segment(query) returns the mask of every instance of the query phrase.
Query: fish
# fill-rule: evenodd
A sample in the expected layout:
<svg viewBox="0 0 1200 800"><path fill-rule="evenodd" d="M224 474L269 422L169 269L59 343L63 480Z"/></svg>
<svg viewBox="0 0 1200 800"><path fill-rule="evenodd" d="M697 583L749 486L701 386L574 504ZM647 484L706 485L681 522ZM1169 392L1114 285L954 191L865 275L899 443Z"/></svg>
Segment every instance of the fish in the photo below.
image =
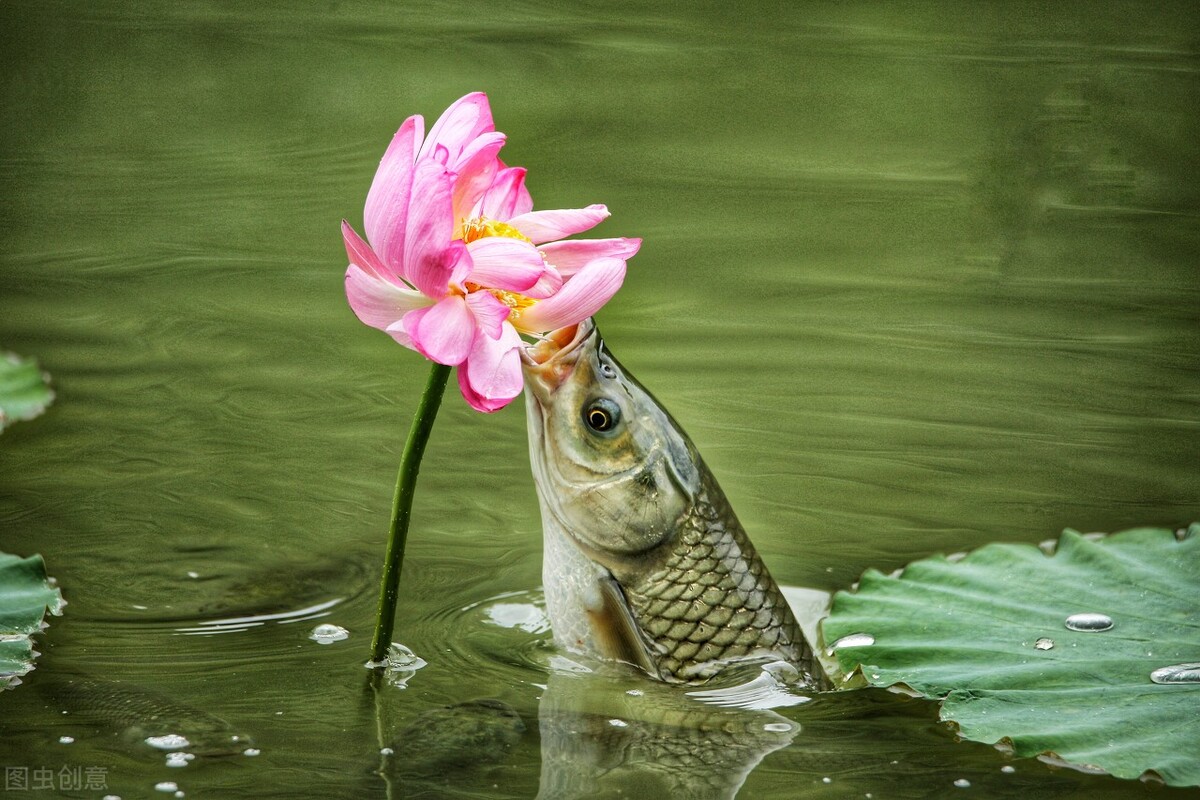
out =
<svg viewBox="0 0 1200 800"><path fill-rule="evenodd" d="M482 771L487 767L503 763L528 729L519 713L509 704L493 699L476 699L431 709L420 714L397 734L392 743L391 769L398 775L420 779L453 777L458 782L467 771Z"/></svg>
<svg viewBox="0 0 1200 800"><path fill-rule="evenodd" d="M797 669L796 686L819 687L825 683L821 669L788 604L750 540L713 475L680 425L609 351L592 320L556 331L522 353L530 458L543 524L543 579L547 610L557 646L595 658L626 662L667 683L702 684L730 664L750 660L779 660Z"/></svg>
<svg viewBox="0 0 1200 800"><path fill-rule="evenodd" d="M251 736L236 731L227 721L208 712L145 688L121 682L80 675L65 677L42 687L42 691L53 705L106 728L116 729L128 744L135 747L166 751L183 751L202 756L240 755L255 745Z"/></svg>

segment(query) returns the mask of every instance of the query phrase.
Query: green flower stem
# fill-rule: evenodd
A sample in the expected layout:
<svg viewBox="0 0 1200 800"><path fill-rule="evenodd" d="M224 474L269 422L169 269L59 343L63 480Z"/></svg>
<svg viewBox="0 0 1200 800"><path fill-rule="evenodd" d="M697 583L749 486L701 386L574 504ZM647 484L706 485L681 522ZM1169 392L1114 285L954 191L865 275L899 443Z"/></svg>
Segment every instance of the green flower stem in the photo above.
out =
<svg viewBox="0 0 1200 800"><path fill-rule="evenodd" d="M380 664L385 661L392 641L400 577L414 493L421 460L439 408L451 367L434 363L414 417L401 459L393 501L389 537L381 583L376 625L372 645L371 663Z"/></svg>

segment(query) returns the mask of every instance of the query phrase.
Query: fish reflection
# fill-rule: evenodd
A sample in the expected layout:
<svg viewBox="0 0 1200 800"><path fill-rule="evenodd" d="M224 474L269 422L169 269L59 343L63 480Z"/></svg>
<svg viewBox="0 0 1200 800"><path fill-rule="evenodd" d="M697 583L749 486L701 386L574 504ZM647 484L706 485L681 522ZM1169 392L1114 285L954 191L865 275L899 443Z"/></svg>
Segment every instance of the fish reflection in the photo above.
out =
<svg viewBox="0 0 1200 800"><path fill-rule="evenodd" d="M801 726L763 705L802 703L805 698L791 695L768 670L744 684L696 692L649 681L612 677L563 660L551 675L538 709L541 757L539 800L573 800L577 798L622 797L691 798L698 800L729 800L735 798L750 774L766 756L791 744ZM715 705L725 699L732 707Z"/></svg>

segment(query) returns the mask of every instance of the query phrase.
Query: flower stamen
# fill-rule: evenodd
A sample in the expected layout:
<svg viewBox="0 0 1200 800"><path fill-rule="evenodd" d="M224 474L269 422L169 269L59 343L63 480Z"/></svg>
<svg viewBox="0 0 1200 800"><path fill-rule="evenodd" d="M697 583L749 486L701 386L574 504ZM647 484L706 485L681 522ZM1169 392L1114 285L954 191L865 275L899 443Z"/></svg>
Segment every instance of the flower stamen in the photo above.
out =
<svg viewBox="0 0 1200 800"><path fill-rule="evenodd" d="M531 240L514 227L506 223L480 216L469 220L463 220L460 226L460 233L459 237L465 244L490 236L499 236L521 240L532 244Z"/></svg>
<svg viewBox="0 0 1200 800"><path fill-rule="evenodd" d="M517 239L532 244L531 240L523 234L515 227L506 223L481 216L470 219L464 219L460 225L459 238L465 243L470 243L486 237L497 236ZM467 292L487 291L510 310L508 321L515 323L524 311L539 301L518 293L484 286L468 281L463 284Z"/></svg>
<svg viewBox="0 0 1200 800"><path fill-rule="evenodd" d="M486 291L511 310L508 319L512 323L520 318L522 312L536 304L537 300L515 292L487 287L468 281L463 284L468 293L479 291Z"/></svg>

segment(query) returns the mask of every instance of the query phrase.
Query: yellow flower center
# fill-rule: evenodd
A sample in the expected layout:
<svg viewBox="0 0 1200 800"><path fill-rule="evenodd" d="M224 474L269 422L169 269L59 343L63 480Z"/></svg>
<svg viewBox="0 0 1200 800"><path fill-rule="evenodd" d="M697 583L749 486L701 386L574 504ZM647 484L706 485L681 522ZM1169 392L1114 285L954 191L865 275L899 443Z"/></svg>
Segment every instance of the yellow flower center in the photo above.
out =
<svg viewBox="0 0 1200 800"><path fill-rule="evenodd" d="M499 236L518 239L532 244L531 240L514 227L506 223L482 217L462 221L459 238L468 243L490 236Z"/></svg>
<svg viewBox="0 0 1200 800"><path fill-rule="evenodd" d="M488 236L499 236L521 240L532 244L532 241L513 226L503 222L482 217L462 221L458 237L466 244ZM514 292L482 286L468 281L464 285L468 293L482 290L488 292L510 309L508 320L515 323L524 311L539 301Z"/></svg>

